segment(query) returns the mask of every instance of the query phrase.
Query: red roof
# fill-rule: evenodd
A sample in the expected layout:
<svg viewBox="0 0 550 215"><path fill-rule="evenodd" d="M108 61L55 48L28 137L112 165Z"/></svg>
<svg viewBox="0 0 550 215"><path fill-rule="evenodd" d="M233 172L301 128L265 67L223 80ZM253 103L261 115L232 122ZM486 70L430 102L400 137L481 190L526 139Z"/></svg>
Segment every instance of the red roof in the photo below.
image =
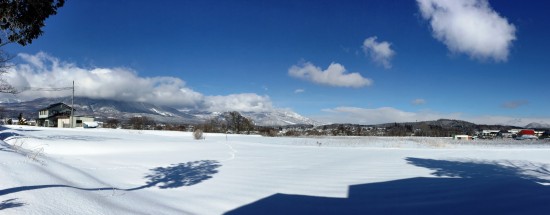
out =
<svg viewBox="0 0 550 215"><path fill-rule="evenodd" d="M535 135L535 131L534 130L526 129L524 130L522 130L518 133L521 135Z"/></svg>

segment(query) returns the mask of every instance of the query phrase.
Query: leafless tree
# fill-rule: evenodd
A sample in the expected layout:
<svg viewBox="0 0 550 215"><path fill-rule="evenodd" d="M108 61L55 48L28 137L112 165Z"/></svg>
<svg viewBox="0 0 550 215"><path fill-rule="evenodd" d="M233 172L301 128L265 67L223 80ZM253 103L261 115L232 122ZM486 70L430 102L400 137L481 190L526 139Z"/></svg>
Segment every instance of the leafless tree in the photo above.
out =
<svg viewBox="0 0 550 215"><path fill-rule="evenodd" d="M131 125L132 129L141 130L147 129L154 125L155 123L153 120L147 117L143 116L135 116L137 117L133 117L128 120L128 124Z"/></svg>
<svg viewBox="0 0 550 215"><path fill-rule="evenodd" d="M114 118L112 118L108 119L104 124L104 127L107 128L118 128L120 124L120 121L119 120Z"/></svg>
<svg viewBox="0 0 550 215"><path fill-rule="evenodd" d="M249 119L243 116L238 112L237 111L233 111L228 113L228 117L226 119L228 123L228 127L232 129L235 133L239 133L245 131L250 134L250 131L254 130L254 123Z"/></svg>
<svg viewBox="0 0 550 215"><path fill-rule="evenodd" d="M9 83L4 79L4 75L8 72L8 70L11 66L12 65L8 63L12 58L12 57L2 50L0 50L0 93L9 93L13 94L17 93L17 90Z"/></svg>

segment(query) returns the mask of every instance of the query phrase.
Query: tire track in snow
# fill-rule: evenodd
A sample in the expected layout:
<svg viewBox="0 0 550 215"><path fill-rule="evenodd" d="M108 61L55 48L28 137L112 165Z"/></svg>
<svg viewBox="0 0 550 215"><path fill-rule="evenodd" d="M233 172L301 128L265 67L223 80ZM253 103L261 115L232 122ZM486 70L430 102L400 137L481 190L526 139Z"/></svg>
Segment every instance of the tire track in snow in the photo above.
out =
<svg viewBox="0 0 550 215"><path fill-rule="evenodd" d="M227 142L223 142L224 145L229 148L230 152L229 153L231 157L227 159L221 161L231 161L235 159L236 157L236 155L238 151L236 150L226 141Z"/></svg>

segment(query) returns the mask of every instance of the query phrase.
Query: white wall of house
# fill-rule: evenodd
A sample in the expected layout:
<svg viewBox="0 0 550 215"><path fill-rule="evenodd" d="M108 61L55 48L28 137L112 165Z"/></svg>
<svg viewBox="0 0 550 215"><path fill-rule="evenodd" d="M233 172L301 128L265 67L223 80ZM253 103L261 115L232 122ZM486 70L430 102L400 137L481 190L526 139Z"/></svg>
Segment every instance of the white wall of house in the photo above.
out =
<svg viewBox="0 0 550 215"><path fill-rule="evenodd" d="M83 123L86 122L94 122L94 118L92 117L74 116L76 117L72 117L73 121L73 127L83 127ZM69 128L70 126L70 118L61 118L59 119L58 120L58 127L61 128Z"/></svg>
<svg viewBox="0 0 550 215"><path fill-rule="evenodd" d="M39 118L46 118L50 115L49 114L48 110L42 110L40 111L39 112Z"/></svg>
<svg viewBox="0 0 550 215"><path fill-rule="evenodd" d="M58 128L62 128L66 127L64 128L70 127L70 122L69 118L62 118L58 119L58 124L57 122Z"/></svg>

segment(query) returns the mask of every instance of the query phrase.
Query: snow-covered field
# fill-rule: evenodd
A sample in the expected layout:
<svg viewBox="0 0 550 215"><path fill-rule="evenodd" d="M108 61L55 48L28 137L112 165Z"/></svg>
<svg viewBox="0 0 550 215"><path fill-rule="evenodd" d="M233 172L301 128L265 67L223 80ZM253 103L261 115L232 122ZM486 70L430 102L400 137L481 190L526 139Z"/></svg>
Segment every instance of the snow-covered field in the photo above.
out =
<svg viewBox="0 0 550 215"><path fill-rule="evenodd" d="M500 141L486 141L461 142L440 138L386 138L364 137L277 138L237 135L205 134L205 140L194 140L191 133L180 132L97 129L66 129L17 126L1 127L0 140L0 214L550 214L550 142Z"/></svg>

